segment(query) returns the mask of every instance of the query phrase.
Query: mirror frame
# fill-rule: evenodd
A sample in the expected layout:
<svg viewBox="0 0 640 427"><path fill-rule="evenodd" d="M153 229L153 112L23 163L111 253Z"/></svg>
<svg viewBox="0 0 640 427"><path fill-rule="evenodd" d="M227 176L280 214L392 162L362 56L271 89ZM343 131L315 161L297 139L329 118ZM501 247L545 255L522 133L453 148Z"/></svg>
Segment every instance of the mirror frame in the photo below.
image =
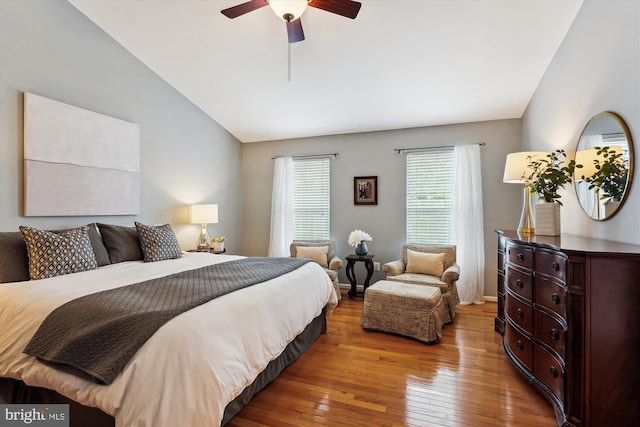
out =
<svg viewBox="0 0 640 427"><path fill-rule="evenodd" d="M628 127L622 117L616 113L607 111L593 115L584 127L576 146L576 153L578 152L580 143L588 128L597 118L605 116L613 118L621 129L625 136L628 144L629 162L629 168L624 192L619 205L611 214L602 218L596 218L589 213L583 203L579 194L577 181L575 178L580 173L580 169L576 169L574 175L574 189L576 192L576 196L583 211L590 218L597 221L605 221L610 219L616 215L622 208L629 194L633 178L634 164L634 148L631 134ZM610 145L604 144L602 146L608 146Z"/></svg>

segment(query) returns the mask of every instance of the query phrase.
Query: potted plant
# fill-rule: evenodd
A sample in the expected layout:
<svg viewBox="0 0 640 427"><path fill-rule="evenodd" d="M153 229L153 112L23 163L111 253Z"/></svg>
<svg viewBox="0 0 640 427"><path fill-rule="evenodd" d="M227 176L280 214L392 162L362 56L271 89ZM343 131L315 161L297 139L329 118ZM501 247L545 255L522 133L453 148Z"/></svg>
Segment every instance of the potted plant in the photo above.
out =
<svg viewBox="0 0 640 427"><path fill-rule="evenodd" d="M595 169L594 175L581 177L589 184L589 189L595 189L598 199L605 203L605 210L613 204L615 210L625 192L628 175L628 169L622 151L617 147L595 147L596 151L596 157L593 161Z"/></svg>
<svg viewBox="0 0 640 427"><path fill-rule="evenodd" d="M212 250L215 252L223 252L224 250L224 241L227 239L223 236L218 236L220 237L215 237L211 238Z"/></svg>
<svg viewBox="0 0 640 427"><path fill-rule="evenodd" d="M530 158L527 167L529 171L524 173L524 177L531 193L536 195L541 203L535 204L535 234L556 236L560 234L560 208L561 204L559 190L567 184L572 182L575 168L583 168L573 160L566 162L566 153L562 148L548 154L543 158Z"/></svg>

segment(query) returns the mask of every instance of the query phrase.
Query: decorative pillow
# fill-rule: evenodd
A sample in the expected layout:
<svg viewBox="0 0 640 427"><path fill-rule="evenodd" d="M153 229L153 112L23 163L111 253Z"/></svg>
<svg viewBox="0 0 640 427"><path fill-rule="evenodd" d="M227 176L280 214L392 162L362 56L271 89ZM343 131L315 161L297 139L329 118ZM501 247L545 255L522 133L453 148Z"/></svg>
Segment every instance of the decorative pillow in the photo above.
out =
<svg viewBox="0 0 640 427"><path fill-rule="evenodd" d="M29 262L27 248L21 233L17 232L0 232L0 283L27 281L30 279L29 272Z"/></svg>
<svg viewBox="0 0 640 427"><path fill-rule="evenodd" d="M88 233L89 237L96 259L98 267L111 264L108 251L107 250L100 234L95 223L91 223L87 225L88 229Z"/></svg>
<svg viewBox="0 0 640 427"><path fill-rule="evenodd" d="M103 241L109 255L111 264L115 264L120 262L134 260L143 260L143 255L138 232L135 227L130 227L97 223Z"/></svg>
<svg viewBox="0 0 640 427"><path fill-rule="evenodd" d="M300 258L309 259L314 261L323 267L328 268L328 260L327 258L328 246L308 247L298 246L296 249L296 258Z"/></svg>
<svg viewBox="0 0 640 427"><path fill-rule="evenodd" d="M407 249L407 262L406 273L416 273L432 275L437 277L441 277L444 270L443 264L445 256L445 253L441 253L437 254L420 252Z"/></svg>
<svg viewBox="0 0 640 427"><path fill-rule="evenodd" d="M30 227L20 226L20 230L26 244L29 258L29 275L32 280L54 277L67 274L96 269L97 263L89 237L87 226L69 230L54 232L35 229Z"/></svg>
<svg viewBox="0 0 640 427"><path fill-rule="evenodd" d="M179 258L183 255L179 244L174 232L169 224L157 226L148 226L135 221L135 226L138 231L145 262L151 262Z"/></svg>

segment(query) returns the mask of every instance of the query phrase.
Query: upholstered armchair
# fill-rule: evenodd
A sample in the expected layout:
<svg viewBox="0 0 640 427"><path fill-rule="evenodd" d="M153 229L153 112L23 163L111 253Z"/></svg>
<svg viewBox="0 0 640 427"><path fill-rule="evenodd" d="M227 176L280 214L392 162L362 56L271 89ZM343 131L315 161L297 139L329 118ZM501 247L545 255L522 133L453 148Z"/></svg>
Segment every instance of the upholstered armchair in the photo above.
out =
<svg viewBox="0 0 640 427"><path fill-rule="evenodd" d="M290 246L290 251L291 257L298 258L304 258L312 260L321 265L332 281L339 301L341 298L341 294L338 277L338 272L343 266L343 262L335 253L335 241L331 240L324 240L302 241L294 240Z"/></svg>
<svg viewBox="0 0 640 427"><path fill-rule="evenodd" d="M405 244L402 248L401 259L384 264L382 269L387 275L386 280L403 282L413 284L439 287L446 307L444 323L450 323L455 316L455 307L460 302L456 284L459 277L460 269L456 262L456 246L452 245L417 244Z"/></svg>

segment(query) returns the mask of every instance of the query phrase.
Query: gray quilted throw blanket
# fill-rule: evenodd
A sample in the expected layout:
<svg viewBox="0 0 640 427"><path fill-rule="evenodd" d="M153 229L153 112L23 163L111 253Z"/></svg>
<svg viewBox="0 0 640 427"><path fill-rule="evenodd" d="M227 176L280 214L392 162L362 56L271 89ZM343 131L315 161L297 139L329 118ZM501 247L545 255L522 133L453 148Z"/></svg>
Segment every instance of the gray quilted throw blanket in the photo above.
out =
<svg viewBox="0 0 640 427"><path fill-rule="evenodd" d="M101 384L110 384L119 374L141 346L164 324L175 316L225 294L269 280L297 269L308 261L294 258L269 258L255 257L235 260L191 270L77 298L55 309L44 321L24 351L57 368Z"/></svg>

